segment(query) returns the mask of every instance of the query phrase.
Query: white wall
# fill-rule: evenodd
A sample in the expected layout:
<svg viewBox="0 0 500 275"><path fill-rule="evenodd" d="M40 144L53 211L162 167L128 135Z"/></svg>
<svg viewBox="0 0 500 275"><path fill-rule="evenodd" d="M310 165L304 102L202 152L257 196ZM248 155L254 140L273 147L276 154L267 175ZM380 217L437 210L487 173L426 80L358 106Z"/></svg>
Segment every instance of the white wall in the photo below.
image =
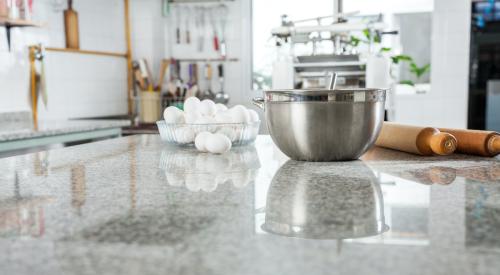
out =
<svg viewBox="0 0 500 275"><path fill-rule="evenodd" d="M41 118L69 118L123 114L127 113L126 96L126 63L124 58L74 54L69 53L47 52L46 57L46 77L49 102L47 111L43 106L39 107ZM46 26L40 29L34 28L12 29L12 49L9 53L6 44L5 29L0 27L0 112L8 111L29 110L28 98L29 82L29 67L27 46L33 44L41 42L46 46L57 47L64 47L64 30L62 10L54 8L52 0L36 0L34 8L34 20L42 23ZM123 53L125 50L123 0L100 1L96 0L75 1L75 8L79 15L80 49L109 51Z"/></svg>
<svg viewBox="0 0 500 275"><path fill-rule="evenodd" d="M48 111L40 105L39 110L41 119L87 117L126 114L127 110L126 73L125 59L121 58L65 53L47 52L46 59L47 86L49 97ZM42 42L45 46L64 47L64 30L62 9L54 10L53 0L36 0L34 21L45 23L46 27L39 29L34 28L12 29L12 52L7 51L5 29L0 26L0 112L24 110L30 110L28 99L29 82L28 45ZM153 75L157 76L161 59L172 55L176 57L217 57L216 53L198 54L194 47L174 46L170 51L168 46L170 34L169 21L161 13L161 0L131 0L130 7L132 54L134 58L145 58L152 63ZM248 103L252 95L250 89L251 85L250 62L251 44L250 1L237 1L227 3L230 9L227 25L228 56L240 60L226 64L226 79L225 90L231 95L231 104ZM80 45L82 49L120 52L125 52L123 0L87 0L75 2L75 10L79 13ZM217 79L212 80L212 90L218 91L219 87ZM206 49L211 46L207 36Z"/></svg>
<svg viewBox="0 0 500 275"><path fill-rule="evenodd" d="M397 110L403 110L396 113L396 121L409 124L467 128L467 117L469 64L471 0L435 0L433 14L431 50L431 90L428 94L397 96L396 100Z"/></svg>

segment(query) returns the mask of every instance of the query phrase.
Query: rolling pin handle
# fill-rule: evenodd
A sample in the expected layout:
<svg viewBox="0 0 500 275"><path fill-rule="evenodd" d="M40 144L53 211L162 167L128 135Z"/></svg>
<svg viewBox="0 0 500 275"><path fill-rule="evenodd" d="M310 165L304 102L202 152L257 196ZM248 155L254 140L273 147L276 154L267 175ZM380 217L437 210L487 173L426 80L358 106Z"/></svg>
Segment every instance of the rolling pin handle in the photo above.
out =
<svg viewBox="0 0 500 275"><path fill-rule="evenodd" d="M456 138L452 135L448 133L441 132L432 136L430 142L430 146L433 152L438 155L447 155L451 154L455 151L457 146L457 142Z"/></svg>
<svg viewBox="0 0 500 275"><path fill-rule="evenodd" d="M498 136L493 136L490 141L489 147L489 151L493 154L497 154L500 153L500 136L496 135Z"/></svg>

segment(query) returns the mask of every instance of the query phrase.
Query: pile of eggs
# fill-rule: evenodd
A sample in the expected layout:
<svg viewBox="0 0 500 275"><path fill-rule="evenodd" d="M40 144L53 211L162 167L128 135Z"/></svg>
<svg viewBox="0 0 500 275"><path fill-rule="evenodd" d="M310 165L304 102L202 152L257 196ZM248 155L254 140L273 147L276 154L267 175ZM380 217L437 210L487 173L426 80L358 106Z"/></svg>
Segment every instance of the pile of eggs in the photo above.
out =
<svg viewBox="0 0 500 275"><path fill-rule="evenodd" d="M214 191L219 185L226 184L232 184L235 188L240 188L244 187L255 180L260 164L257 152L254 147L238 147L225 154L220 155L208 154L199 154L190 150L181 150L173 152L169 150L164 150L161 155L159 167L164 171L166 179L169 185L177 187L184 187L190 191L195 192L201 191L208 192Z"/></svg>
<svg viewBox="0 0 500 275"><path fill-rule="evenodd" d="M176 143L181 144L187 144L194 143L196 148L202 152L208 152L217 154L221 154L230 150L233 142L241 138L242 134L238 127L231 126L231 124L250 124L259 121L258 113L241 105L237 105L229 109L224 105L219 103L215 104L212 100L206 99L201 101L195 97L188 97L184 103L184 111L174 106L166 108L163 114L166 124L185 125L185 127L176 127L173 134Z"/></svg>

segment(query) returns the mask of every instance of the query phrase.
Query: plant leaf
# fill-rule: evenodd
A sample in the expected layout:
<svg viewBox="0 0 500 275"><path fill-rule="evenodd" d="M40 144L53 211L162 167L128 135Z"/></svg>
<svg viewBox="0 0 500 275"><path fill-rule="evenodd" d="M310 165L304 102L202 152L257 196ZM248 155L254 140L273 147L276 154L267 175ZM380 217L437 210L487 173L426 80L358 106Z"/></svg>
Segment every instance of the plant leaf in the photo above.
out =
<svg viewBox="0 0 500 275"><path fill-rule="evenodd" d="M391 58L394 64L398 64L401 61L405 61L412 62L413 60L410 56L406 55L395 55L397 56L392 56Z"/></svg>
<svg viewBox="0 0 500 275"><path fill-rule="evenodd" d="M350 38L350 42L349 43L353 46L358 46L361 41L361 39L359 39L359 38L355 36L351 36Z"/></svg>
<svg viewBox="0 0 500 275"><path fill-rule="evenodd" d="M410 80L403 80L398 83L411 86L415 86L414 82Z"/></svg>
<svg viewBox="0 0 500 275"><path fill-rule="evenodd" d="M392 48L386 47L382 47L380 50L380 52L388 52L392 50Z"/></svg>
<svg viewBox="0 0 500 275"><path fill-rule="evenodd" d="M371 33L369 29L367 28L366 28L362 30L362 32L366 39L368 40L367 43L370 43L371 39ZM380 32L376 31L374 33L373 42L376 43L380 43L381 41L381 37Z"/></svg>

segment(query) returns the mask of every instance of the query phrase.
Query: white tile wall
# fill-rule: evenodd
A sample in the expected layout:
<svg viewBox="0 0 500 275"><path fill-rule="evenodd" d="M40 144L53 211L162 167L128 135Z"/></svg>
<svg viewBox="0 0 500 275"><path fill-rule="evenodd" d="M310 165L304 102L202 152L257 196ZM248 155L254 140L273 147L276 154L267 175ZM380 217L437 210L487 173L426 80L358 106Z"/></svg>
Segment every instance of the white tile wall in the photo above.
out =
<svg viewBox="0 0 500 275"><path fill-rule="evenodd" d="M126 81L125 60L118 58L62 53L48 52L46 59L47 85L49 97L49 105L47 111L43 106L39 106L41 118L74 118L123 114L127 113L126 100ZM52 0L36 0L35 5L35 20L46 24L46 28L38 29L29 28L12 30L13 51L7 52L4 28L0 28L0 112L18 110L29 110L28 95L28 83L29 71L27 45L41 42L45 45L55 47L64 47L64 28L62 11L53 9ZM168 43L171 36L168 19L161 15L161 0L130 0L130 11L133 58L145 58L152 63L152 68L155 78L158 73L161 59L167 57L218 57L215 52L198 53L193 46L189 47L175 45L169 51ZM226 64L225 89L231 96L231 104L248 104L253 96L251 92L251 20L251 8L250 1L236 0L227 4L230 10L227 22L227 32L228 56L237 58L241 61ZM87 0L75 2L75 10L79 13L80 45L82 49L121 52L125 51L123 0ZM212 82L212 90L219 91L218 82L216 78ZM205 48L211 50L212 43L207 37Z"/></svg>
<svg viewBox="0 0 500 275"><path fill-rule="evenodd" d="M468 81L468 75L470 39L470 14L471 0L435 0L433 13L431 67L431 93L423 95L397 97L396 102L400 111L396 113L396 122L407 123L419 125L426 125L463 128L467 127Z"/></svg>
<svg viewBox="0 0 500 275"><path fill-rule="evenodd" d="M46 52L46 76L49 101L47 110L40 105L40 118L71 118L126 114L127 110L126 99L126 61L122 58L52 52ZM27 46L40 42L47 46L58 47L64 47L64 28L62 11L54 9L53 0L36 0L34 10L34 20L45 24L44 28L39 29L35 28L12 29L12 49L9 53L6 47L5 29L0 27L0 112L18 110L29 110L28 97L29 84L28 80L29 76L28 55ZM110 0L106 1L92 0L75 1L75 9L79 14L80 47L87 50L97 50L117 52L125 52L124 23L124 8L122 0Z"/></svg>

